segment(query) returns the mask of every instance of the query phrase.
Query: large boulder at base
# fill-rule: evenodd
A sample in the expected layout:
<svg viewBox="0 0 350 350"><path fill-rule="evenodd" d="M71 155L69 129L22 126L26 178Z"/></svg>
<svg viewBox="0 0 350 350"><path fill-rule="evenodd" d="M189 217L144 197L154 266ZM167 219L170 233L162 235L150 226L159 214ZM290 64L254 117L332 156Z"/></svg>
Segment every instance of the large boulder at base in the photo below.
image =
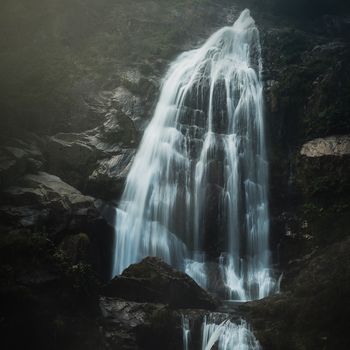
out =
<svg viewBox="0 0 350 350"><path fill-rule="evenodd" d="M148 257L139 263L132 265L124 271L122 275L114 278L104 291L107 296L117 297L129 300L144 302L153 302L167 304L174 308L193 308L214 309L218 306L218 302L208 293L198 286L196 282L184 273L176 270L164 262L160 258L152 257Z"/></svg>

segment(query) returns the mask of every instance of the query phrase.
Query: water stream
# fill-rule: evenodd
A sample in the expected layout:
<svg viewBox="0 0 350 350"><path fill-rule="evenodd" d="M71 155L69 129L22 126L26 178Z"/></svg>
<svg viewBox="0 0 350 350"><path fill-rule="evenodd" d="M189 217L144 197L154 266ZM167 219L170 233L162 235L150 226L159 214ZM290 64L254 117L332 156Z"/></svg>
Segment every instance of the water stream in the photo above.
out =
<svg viewBox="0 0 350 350"><path fill-rule="evenodd" d="M250 329L246 322L242 320L239 324L234 323L229 320L226 320L219 324L210 321L205 318L202 328L202 350L211 350L215 344L217 350L262 350L259 343Z"/></svg>
<svg viewBox="0 0 350 350"><path fill-rule="evenodd" d="M244 10L233 26L225 27L214 33L202 47L182 54L171 65L162 85L161 94L153 117L145 133L126 183L126 187L116 215L116 234L114 275L120 274L125 268L147 256L159 256L167 262L191 275L202 287L211 289L207 282L210 273L207 262L215 262L228 292L227 299L248 300L263 298L276 289L276 283L271 274L268 239L269 225L267 187L268 179L261 76L262 65L259 32L248 10Z"/></svg>
<svg viewBox="0 0 350 350"><path fill-rule="evenodd" d="M147 256L157 256L193 277L202 287L214 292L224 288L227 299L244 301L263 298L276 291L279 285L273 277L270 266L268 197L268 165L267 161L261 74L262 64L259 32L248 10L244 10L233 26L224 27L212 35L200 48L183 53L170 66L163 83L159 100L153 117L145 132L126 182L126 187L116 214L114 275L120 274L125 268ZM205 319L203 325L203 350L210 350L216 343L219 349L259 349L259 345L246 324L235 324L228 320L218 325ZM183 319L184 348L189 348L190 330Z"/></svg>

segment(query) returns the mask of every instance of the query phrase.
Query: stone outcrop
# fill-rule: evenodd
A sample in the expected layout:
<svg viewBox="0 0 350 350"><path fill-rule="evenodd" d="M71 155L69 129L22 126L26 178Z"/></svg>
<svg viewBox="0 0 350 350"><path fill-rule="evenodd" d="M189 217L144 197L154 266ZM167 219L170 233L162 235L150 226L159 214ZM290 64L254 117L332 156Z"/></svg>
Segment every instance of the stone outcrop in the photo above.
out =
<svg viewBox="0 0 350 350"><path fill-rule="evenodd" d="M219 304L214 298L195 283L194 280L184 273L176 270L158 258L152 257L148 257L139 263L132 265L124 271L122 275L114 278L106 288L105 295L121 298L128 300L166 304L174 308L192 308L215 309Z"/></svg>
<svg viewBox="0 0 350 350"><path fill-rule="evenodd" d="M315 139L304 144L301 149L300 154L307 157L311 157L334 156L339 156L350 155L350 135L345 135L343 136L333 136L322 138Z"/></svg>
<svg viewBox="0 0 350 350"><path fill-rule="evenodd" d="M168 292L162 280L132 276L120 277L112 294L140 301L103 297L100 302L103 321L82 303L81 293L87 293L86 266L78 264L94 248L94 266L108 278L113 232L95 208L96 201L87 194L104 199L115 199L119 197L143 128L147 123L158 91L157 87L169 61L185 49L193 48L215 28L232 22L241 6L239 1L157 1L112 2L108 0L64 2L53 0L54 6L19 5L17 0L4 3L0 16L7 29L2 39L0 95L2 99L0 166L1 274L1 329L4 339L19 347L70 349L118 349L122 348L181 349L180 310L155 302L145 302L140 295L144 292L149 300L178 305L177 295L168 294L169 300L159 295L158 286L164 295ZM274 251L281 246L279 260L287 271L283 294L246 305L245 311L265 349L348 349L347 331L349 244L344 239L349 233L349 114L349 18L341 12L323 16L325 6L313 6L314 1L252 0L252 11L262 33L267 120L270 141L272 234ZM73 266L69 268L69 279L61 281L54 272L43 269L58 253L53 247L52 237ZM293 7L298 16L306 5L311 20L298 22L279 16L281 8L288 12ZM222 288L215 278L218 268L212 267L210 282ZM21 128L33 130L42 136L22 134ZM37 230L46 232L41 239L31 235ZM201 319L203 311L186 309ZM317 4L331 4L335 1L321 0ZM14 17L23 19L20 27ZM277 229L273 224L280 217ZM109 239L103 238L107 230ZM88 305L97 306L89 300Z"/></svg>
<svg viewBox="0 0 350 350"><path fill-rule="evenodd" d="M177 312L169 309L167 305L151 303L140 303L104 297L100 297L100 307L103 318L101 323L103 336L110 349L116 350L120 349L131 350L133 349L164 348L173 350L182 348L182 342L181 317Z"/></svg>
<svg viewBox="0 0 350 350"><path fill-rule="evenodd" d="M60 177L71 185L78 188L82 189L86 183L86 179L93 167L97 159L98 153L96 149L89 145L84 134L72 133L60 133L47 139L45 152L48 163L48 171Z"/></svg>
<svg viewBox="0 0 350 350"><path fill-rule="evenodd" d="M45 160L42 152L43 144L44 144L43 140L36 135L31 133L24 132L16 137L5 137L2 144L0 146L0 189L5 188L16 182L16 180L25 174L31 172L35 172L41 170L44 166Z"/></svg>
<svg viewBox="0 0 350 350"><path fill-rule="evenodd" d="M97 168L92 173L89 177L87 186L89 193L94 194L99 197L110 199L116 199L122 192L123 187L131 166L135 152L132 148L131 150L126 150L121 153L111 157L100 160L97 164Z"/></svg>
<svg viewBox="0 0 350 350"><path fill-rule="evenodd" d="M44 172L40 172L36 174L29 174L20 179L15 186L11 186L3 191L0 212L3 225L21 228L38 228L48 225L54 232L58 232L68 227L74 215L85 209L90 209L94 212L94 198L82 195L79 191L66 183L56 176Z"/></svg>

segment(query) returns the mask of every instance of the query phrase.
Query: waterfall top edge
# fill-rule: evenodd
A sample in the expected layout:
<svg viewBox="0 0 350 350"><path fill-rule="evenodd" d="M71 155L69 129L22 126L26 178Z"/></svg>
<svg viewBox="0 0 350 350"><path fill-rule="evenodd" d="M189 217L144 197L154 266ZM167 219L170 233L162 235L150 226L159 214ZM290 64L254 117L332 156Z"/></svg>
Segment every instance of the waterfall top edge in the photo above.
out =
<svg viewBox="0 0 350 350"><path fill-rule="evenodd" d="M241 31L247 30L250 27L255 26L255 21L251 15L251 11L248 9L246 9L242 11L238 18L235 22L232 27L234 30Z"/></svg>

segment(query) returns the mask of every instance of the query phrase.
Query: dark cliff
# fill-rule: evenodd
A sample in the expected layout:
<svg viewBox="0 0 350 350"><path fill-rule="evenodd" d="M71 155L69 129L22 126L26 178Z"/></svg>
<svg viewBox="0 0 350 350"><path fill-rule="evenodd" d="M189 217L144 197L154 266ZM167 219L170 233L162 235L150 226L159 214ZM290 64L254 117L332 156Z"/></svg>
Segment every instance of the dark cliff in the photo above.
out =
<svg viewBox="0 0 350 350"><path fill-rule="evenodd" d="M186 49L198 46L217 28L232 23L240 10L249 5L260 29L263 49L266 112L270 164L271 242L276 268L283 272L282 295L265 301L248 304L244 310L266 349L331 349L350 346L345 327L349 280L348 261L350 202L349 174L350 168L350 7L346 1L294 1L280 0L248 1L210 0L60 1L54 0L16 1L4 0L0 6L0 18L3 28L0 39L0 187L1 331L16 348L26 343L44 349L49 342L53 349L103 349L107 347L106 334L102 332L97 301L101 286L109 277L113 214L110 201L118 200L141 135L152 113L162 78L170 61ZM331 306L319 309L331 299Z"/></svg>

